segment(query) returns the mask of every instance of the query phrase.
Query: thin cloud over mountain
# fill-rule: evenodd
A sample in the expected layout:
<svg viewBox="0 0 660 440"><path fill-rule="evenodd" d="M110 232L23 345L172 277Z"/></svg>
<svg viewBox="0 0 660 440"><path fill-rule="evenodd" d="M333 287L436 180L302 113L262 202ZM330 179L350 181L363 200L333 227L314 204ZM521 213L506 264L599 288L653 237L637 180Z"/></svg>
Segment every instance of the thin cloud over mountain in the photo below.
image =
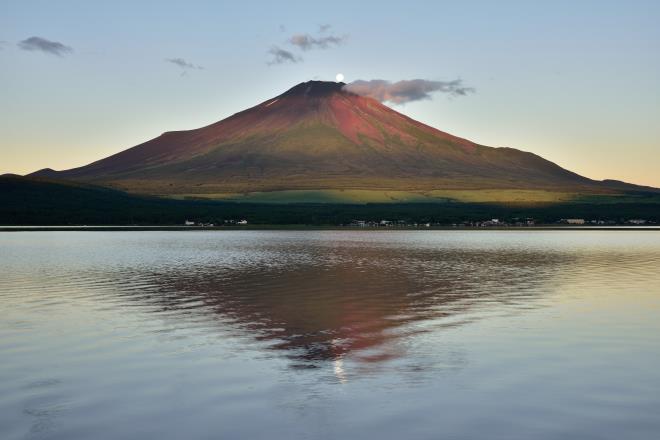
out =
<svg viewBox="0 0 660 440"><path fill-rule="evenodd" d="M319 49L326 49L343 44L346 40L348 36L340 36L330 35L316 38L308 34L295 34L289 39L289 43L304 51Z"/></svg>
<svg viewBox="0 0 660 440"><path fill-rule="evenodd" d="M312 50L324 50L339 46L346 42L349 36L345 35L328 35L327 32L331 29L331 24L321 24L318 28L317 35L314 36L308 33L302 33L294 34L285 41L295 49L300 50L304 52ZM284 49L274 44L268 51L270 58L267 62L268 65L272 65L303 62L303 58L290 50ZM284 32L287 29L281 24L279 27L280 32Z"/></svg>
<svg viewBox="0 0 660 440"><path fill-rule="evenodd" d="M267 63L268 65L272 65L288 63L295 63L299 62L303 60L302 58L287 50L281 48L277 46L273 46L268 50L268 54L271 55L271 59Z"/></svg>
<svg viewBox="0 0 660 440"><path fill-rule="evenodd" d="M462 80L458 79L450 81L435 81L419 79L405 80L395 82L379 79L366 81L364 80L357 80L345 86L344 89L348 91L359 95L371 97L381 102L390 102L395 104L399 104L432 98L431 94L437 92L448 94L453 97L464 96L475 91L473 88L464 86Z"/></svg>

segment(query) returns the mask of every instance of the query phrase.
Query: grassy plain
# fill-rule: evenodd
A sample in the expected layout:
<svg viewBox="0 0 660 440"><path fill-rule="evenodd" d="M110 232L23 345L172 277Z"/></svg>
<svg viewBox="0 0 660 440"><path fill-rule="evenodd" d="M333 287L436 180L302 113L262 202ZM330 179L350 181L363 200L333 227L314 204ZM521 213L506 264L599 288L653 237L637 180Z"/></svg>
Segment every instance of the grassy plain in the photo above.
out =
<svg viewBox="0 0 660 440"><path fill-rule="evenodd" d="M293 190L239 193L180 194L171 197L180 200L208 200L229 201L241 203L322 203L345 204L392 203L443 203L452 202L475 203L559 203L575 201L584 198L588 198L592 201L597 201L601 197L607 197L608 201L618 201L621 196L616 194L600 195L583 195L576 192L541 190L500 189L468 190L448 190L407 191L360 189L323 189L319 190Z"/></svg>

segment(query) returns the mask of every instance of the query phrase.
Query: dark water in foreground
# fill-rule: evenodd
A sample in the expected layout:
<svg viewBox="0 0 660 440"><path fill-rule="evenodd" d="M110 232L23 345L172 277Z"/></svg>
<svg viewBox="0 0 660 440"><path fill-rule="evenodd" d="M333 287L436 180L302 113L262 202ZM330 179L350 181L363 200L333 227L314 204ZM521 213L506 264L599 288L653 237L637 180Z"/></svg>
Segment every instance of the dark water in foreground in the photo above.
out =
<svg viewBox="0 0 660 440"><path fill-rule="evenodd" d="M99 439L157 438L162 439L647 439L660 438L660 231L431 232L245 232L44 232L0 233L0 438Z"/></svg>

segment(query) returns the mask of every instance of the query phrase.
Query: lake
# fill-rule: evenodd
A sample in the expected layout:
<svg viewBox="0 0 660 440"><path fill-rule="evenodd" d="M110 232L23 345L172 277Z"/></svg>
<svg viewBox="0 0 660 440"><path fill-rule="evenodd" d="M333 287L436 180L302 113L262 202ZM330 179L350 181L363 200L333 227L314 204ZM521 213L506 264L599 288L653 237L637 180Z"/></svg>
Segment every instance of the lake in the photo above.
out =
<svg viewBox="0 0 660 440"><path fill-rule="evenodd" d="M0 232L0 437L4 439L385 439L660 439L660 231L532 231L222 231Z"/></svg>

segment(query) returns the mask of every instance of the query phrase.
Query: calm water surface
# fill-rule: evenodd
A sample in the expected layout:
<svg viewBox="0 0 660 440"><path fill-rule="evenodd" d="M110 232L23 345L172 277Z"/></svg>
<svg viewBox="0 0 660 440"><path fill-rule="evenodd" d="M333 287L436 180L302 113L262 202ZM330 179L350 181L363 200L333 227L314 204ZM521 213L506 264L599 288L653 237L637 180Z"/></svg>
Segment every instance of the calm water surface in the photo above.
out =
<svg viewBox="0 0 660 440"><path fill-rule="evenodd" d="M351 232L186 231L182 232L0 232L0 439L157 439L651 439L660 438L660 231L497 231Z"/></svg>

